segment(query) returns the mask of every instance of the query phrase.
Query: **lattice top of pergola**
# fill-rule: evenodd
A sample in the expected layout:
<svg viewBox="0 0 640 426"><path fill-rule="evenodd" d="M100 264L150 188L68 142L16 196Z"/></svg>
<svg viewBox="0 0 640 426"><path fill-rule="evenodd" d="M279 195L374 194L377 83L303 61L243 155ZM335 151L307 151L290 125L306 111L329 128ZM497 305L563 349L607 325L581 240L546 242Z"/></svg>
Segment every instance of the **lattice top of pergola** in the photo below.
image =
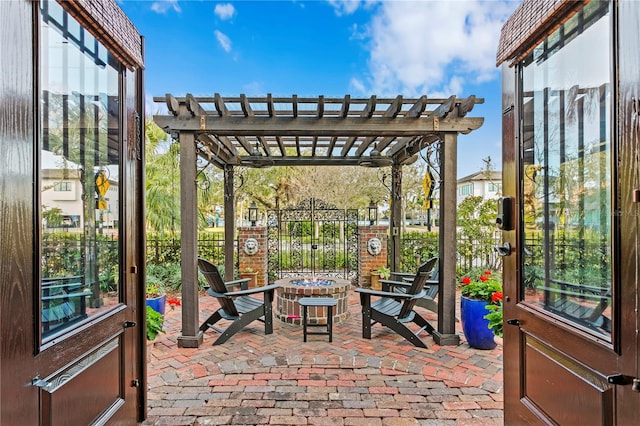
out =
<svg viewBox="0 0 640 426"><path fill-rule="evenodd" d="M351 98L348 94L342 98L308 97L275 97L269 94L265 97L223 97L216 93L213 97L195 97L189 94L181 98L168 94L163 98L154 98L154 102L166 102L168 114L154 116L154 121L167 132L190 133L194 135L198 154L219 166L232 165L255 167L286 165L358 165L376 167L411 163L420 150L441 137L443 133L467 133L480 127L485 119L466 116L474 106L485 101L472 95L466 98L430 99L426 96L409 99L398 96L394 98Z"/></svg>

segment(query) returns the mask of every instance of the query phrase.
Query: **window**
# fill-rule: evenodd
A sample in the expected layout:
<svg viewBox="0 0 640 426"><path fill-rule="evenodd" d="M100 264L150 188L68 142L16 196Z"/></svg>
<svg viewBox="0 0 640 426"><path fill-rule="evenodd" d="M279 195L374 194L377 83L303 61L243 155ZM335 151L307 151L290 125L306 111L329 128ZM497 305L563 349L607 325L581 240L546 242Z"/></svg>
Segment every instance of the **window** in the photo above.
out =
<svg viewBox="0 0 640 426"><path fill-rule="evenodd" d="M607 2L592 1L538 46L522 63L522 157L523 229L525 245L523 252L523 293L520 298L537 309L555 316L582 330L610 339L612 277L611 260L612 231L611 154L611 90L612 86L610 37L611 29Z"/></svg>
<svg viewBox="0 0 640 426"><path fill-rule="evenodd" d="M489 182L488 184L488 188L489 192L500 192L501 190L501 184L499 183Z"/></svg>
<svg viewBox="0 0 640 426"><path fill-rule="evenodd" d="M54 191L59 192L67 192L72 191L72 183L70 182L58 182L54 184Z"/></svg>
<svg viewBox="0 0 640 426"><path fill-rule="evenodd" d="M42 224L40 243L41 263L41 287L40 298L42 338L45 342L75 327L87 319L100 314L119 303L119 267L120 247L117 224L120 220L107 210L106 190L110 188L109 201L117 205L120 197L118 187L121 149L120 88L121 65L76 21L55 1L42 1L41 6L41 45L39 55L41 75L41 133L39 189ZM77 190L78 197L59 194ZM50 195L51 186L58 196Z"/></svg>
<svg viewBox="0 0 640 426"><path fill-rule="evenodd" d="M458 191L458 195L463 196L473 195L473 183L467 183L469 184L464 184L459 186Z"/></svg>

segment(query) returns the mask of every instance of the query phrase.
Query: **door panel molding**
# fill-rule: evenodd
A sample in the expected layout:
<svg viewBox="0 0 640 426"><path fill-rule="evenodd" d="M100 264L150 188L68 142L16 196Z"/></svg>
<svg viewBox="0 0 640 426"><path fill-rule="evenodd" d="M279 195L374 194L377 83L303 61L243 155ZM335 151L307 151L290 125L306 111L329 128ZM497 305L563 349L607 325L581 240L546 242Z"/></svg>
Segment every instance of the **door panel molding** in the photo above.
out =
<svg viewBox="0 0 640 426"><path fill-rule="evenodd" d="M576 420L576 413L580 413L581 424L608 425L613 424L614 389L601 374L583 365L573 358L550 347L530 336L525 336L525 351L526 363L523 372L524 393L523 398L529 401L547 415L549 419L558 424L569 424Z"/></svg>
<svg viewBox="0 0 640 426"><path fill-rule="evenodd" d="M52 374L40 383L41 415L41 421L43 425L87 424L94 423L98 420L103 424L115 412L113 407L119 407L124 404L124 396L121 389L122 365L120 361L123 349L119 338L113 338L96 349L76 360L63 369Z"/></svg>

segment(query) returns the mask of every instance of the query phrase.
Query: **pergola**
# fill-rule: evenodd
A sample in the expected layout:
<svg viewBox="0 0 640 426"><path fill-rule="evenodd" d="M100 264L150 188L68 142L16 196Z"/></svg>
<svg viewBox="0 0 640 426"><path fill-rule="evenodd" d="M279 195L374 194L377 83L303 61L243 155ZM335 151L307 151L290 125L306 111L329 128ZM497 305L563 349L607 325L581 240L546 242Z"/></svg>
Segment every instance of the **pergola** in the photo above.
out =
<svg viewBox="0 0 640 426"><path fill-rule="evenodd" d="M224 98L217 93L212 97L175 97L168 93L165 98L154 98L154 102L166 102L168 114L154 116L154 121L169 134L177 135L180 145L180 158L182 282L182 334L177 341L180 347L198 347L202 341L198 318L196 161L198 156L224 170L225 276L233 276L234 194L234 168L238 166L254 167L321 165L342 166L391 167L390 268L396 270L400 262L400 237L402 178L402 167L415 161L420 151L439 140L440 178L439 256L440 260L438 322L434 338L440 345L458 345L459 337L455 332L456 252L457 134L466 134L480 127L485 119L481 117L466 117L476 104L483 103L483 99L472 96L465 98L430 99L425 96L409 99L398 96L394 98L352 98L348 95L342 98L311 97L250 97L244 96Z"/></svg>

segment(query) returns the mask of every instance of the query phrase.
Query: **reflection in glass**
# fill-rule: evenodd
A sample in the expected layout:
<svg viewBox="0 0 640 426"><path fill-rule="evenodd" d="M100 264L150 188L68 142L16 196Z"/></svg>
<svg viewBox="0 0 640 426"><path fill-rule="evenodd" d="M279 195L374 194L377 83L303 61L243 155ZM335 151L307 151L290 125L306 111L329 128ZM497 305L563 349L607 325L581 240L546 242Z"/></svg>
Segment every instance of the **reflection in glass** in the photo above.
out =
<svg viewBox="0 0 640 426"><path fill-rule="evenodd" d="M42 337L46 339L72 327L118 303L119 259L119 170L120 160L119 65L94 38L90 35L54 1L44 1L42 6L40 62L41 66L41 99L42 129L40 160L41 260L41 303Z"/></svg>
<svg viewBox="0 0 640 426"><path fill-rule="evenodd" d="M610 23L607 2L593 1L538 46L523 62L522 76L523 152L522 188L523 194L523 227L525 246L523 254L523 299L531 305L552 313L584 330L609 337L611 332L611 166L610 115L611 93L610 50Z"/></svg>

